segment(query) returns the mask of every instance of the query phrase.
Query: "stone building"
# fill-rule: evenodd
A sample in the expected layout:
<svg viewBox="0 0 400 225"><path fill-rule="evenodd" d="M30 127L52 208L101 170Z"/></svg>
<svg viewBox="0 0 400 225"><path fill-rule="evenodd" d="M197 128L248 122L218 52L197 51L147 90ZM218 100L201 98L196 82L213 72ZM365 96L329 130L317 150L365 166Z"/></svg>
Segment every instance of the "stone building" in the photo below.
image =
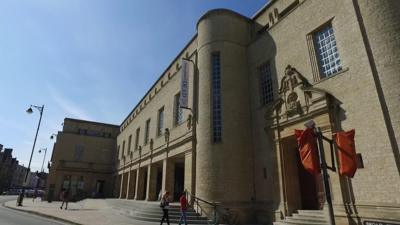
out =
<svg viewBox="0 0 400 225"><path fill-rule="evenodd" d="M115 162L116 138L119 131L119 127L115 125L65 118L62 131L58 132L54 145L49 172L47 179L47 189L50 200L58 197L60 192L63 188L70 190L70 195L72 199L80 199L86 197L108 197L112 196L113 186L113 175Z"/></svg>
<svg viewBox="0 0 400 225"><path fill-rule="evenodd" d="M17 164L13 175L11 184L12 188L22 188L22 187L24 183L25 178L27 170L27 168L23 165L19 165Z"/></svg>
<svg viewBox="0 0 400 225"><path fill-rule="evenodd" d="M152 201L156 200L160 191L169 190L176 201L180 191L187 190L197 197L232 210L243 223L269 223L282 220L302 209L315 210L327 209L320 177L312 177L303 170L299 161L293 129L303 129L306 122L313 120L326 137L332 137L333 132L356 129L356 148L364 164L352 179L329 172L336 224L361 224L366 221L400 221L400 158L399 154L400 128L399 98L400 94L400 0L355 0L351 1L335 0L326 1L314 0L271 0L252 17L248 18L229 10L219 9L209 11L200 18L197 24L197 32L123 121L117 139L118 153L115 194L121 198ZM182 64L189 61L189 108L181 108L179 103ZM327 161L331 162L330 146L325 144Z"/></svg>
<svg viewBox="0 0 400 225"><path fill-rule="evenodd" d="M18 161L14 158L12 157L12 153L13 149L9 148L4 148L4 151L2 145L0 145L0 193L7 190L12 187L12 181L14 172L16 169L18 165Z"/></svg>

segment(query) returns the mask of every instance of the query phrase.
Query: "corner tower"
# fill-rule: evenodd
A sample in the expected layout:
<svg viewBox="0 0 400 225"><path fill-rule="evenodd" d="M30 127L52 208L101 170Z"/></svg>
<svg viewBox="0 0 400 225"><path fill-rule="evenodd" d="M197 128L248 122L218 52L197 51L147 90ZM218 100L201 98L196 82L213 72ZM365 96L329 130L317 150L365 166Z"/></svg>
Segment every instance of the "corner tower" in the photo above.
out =
<svg viewBox="0 0 400 225"><path fill-rule="evenodd" d="M201 17L197 25L198 35L199 99L198 112L198 139L196 172L197 176L196 189L196 195L209 201L220 202L224 206L232 208L240 208L243 213L249 215L249 213L244 213L250 204L253 194L253 165L252 160L251 125L249 86L247 59L247 47L250 37L251 20L230 10L222 9L217 9L208 12Z"/></svg>

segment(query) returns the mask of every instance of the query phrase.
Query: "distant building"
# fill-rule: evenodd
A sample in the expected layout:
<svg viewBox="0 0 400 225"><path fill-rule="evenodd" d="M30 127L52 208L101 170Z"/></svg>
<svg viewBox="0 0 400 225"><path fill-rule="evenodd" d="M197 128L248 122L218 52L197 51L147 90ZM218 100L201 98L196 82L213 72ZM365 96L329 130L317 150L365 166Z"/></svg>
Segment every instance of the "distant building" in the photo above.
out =
<svg viewBox="0 0 400 225"><path fill-rule="evenodd" d="M80 199L86 197L111 197L114 188L113 175L116 152L116 137L119 132L119 126L95 122L66 118L64 121L63 130L58 133L56 141L53 150L46 189L50 198L54 199L54 197L59 195L60 191L64 188L69 189L72 199Z"/></svg>
<svg viewBox="0 0 400 225"><path fill-rule="evenodd" d="M18 163L17 159L12 157L12 153L13 149L9 148L5 148L3 152L3 147L1 144L0 153L0 193L7 190L11 187L14 171L16 170Z"/></svg>
<svg viewBox="0 0 400 225"><path fill-rule="evenodd" d="M26 174L27 168L22 165L18 165L18 161L17 160L17 164L13 174L11 184L11 188L22 188Z"/></svg>

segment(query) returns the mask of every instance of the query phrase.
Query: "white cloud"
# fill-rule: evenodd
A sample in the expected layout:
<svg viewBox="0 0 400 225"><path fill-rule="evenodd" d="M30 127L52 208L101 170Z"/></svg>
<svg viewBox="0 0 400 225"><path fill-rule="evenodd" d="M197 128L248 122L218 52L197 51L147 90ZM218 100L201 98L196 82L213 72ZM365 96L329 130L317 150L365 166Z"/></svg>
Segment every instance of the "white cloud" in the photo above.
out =
<svg viewBox="0 0 400 225"><path fill-rule="evenodd" d="M50 94L50 96L61 109L67 114L77 119L88 120L95 120L90 116L88 115L86 111L82 109L73 102L64 96L63 96L54 88L50 85L48 84L47 86L49 90Z"/></svg>

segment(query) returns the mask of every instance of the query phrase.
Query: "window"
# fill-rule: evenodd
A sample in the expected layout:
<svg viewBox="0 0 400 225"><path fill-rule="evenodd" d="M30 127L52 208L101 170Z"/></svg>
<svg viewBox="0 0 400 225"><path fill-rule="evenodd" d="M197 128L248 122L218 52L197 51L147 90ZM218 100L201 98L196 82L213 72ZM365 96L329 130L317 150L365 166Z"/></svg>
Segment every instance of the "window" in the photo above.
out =
<svg viewBox="0 0 400 225"><path fill-rule="evenodd" d="M127 149L128 153L129 154L131 150L131 148L132 134L131 136L130 134L128 141L128 151Z"/></svg>
<svg viewBox="0 0 400 225"><path fill-rule="evenodd" d="M125 149L125 141L124 139L122 146L122 159L125 155L125 151L124 153Z"/></svg>
<svg viewBox="0 0 400 225"><path fill-rule="evenodd" d="M183 123L183 110L180 106L180 93L178 93L174 98L174 125L178 125L182 123Z"/></svg>
<svg viewBox="0 0 400 225"><path fill-rule="evenodd" d="M119 152L120 154L120 145L118 145L117 149L117 153L116 154L118 159L120 159Z"/></svg>
<svg viewBox="0 0 400 225"><path fill-rule="evenodd" d="M267 63L259 67L259 72L260 96L261 104L264 105L265 105L273 101L273 94L272 77L270 65L271 64Z"/></svg>
<svg viewBox="0 0 400 225"><path fill-rule="evenodd" d="M75 149L73 158L77 161L82 160L83 155L84 151L84 146L82 145L75 145Z"/></svg>
<svg viewBox="0 0 400 225"><path fill-rule="evenodd" d="M150 120L149 118L146 122L145 131L144 144L147 144L149 140L149 136L150 124Z"/></svg>
<svg viewBox="0 0 400 225"><path fill-rule="evenodd" d="M135 146L135 150L137 150L139 145L139 140L140 132L140 128L137 128L136 131Z"/></svg>
<svg viewBox="0 0 400 225"><path fill-rule="evenodd" d="M316 56L318 63L320 78L321 79L328 77L333 74L338 72L342 70L341 62L339 56L333 29L331 24L328 24L318 31L313 34L314 46L316 50Z"/></svg>
<svg viewBox="0 0 400 225"><path fill-rule="evenodd" d="M221 77L220 58L220 54L218 53L214 53L211 58L212 62L212 115L213 137L213 141L214 143L221 142L222 136L222 125L221 104Z"/></svg>
<svg viewBox="0 0 400 225"><path fill-rule="evenodd" d="M158 118L157 133L158 136L162 135L162 133L164 126L164 108L163 106L160 110L159 108L158 114Z"/></svg>

